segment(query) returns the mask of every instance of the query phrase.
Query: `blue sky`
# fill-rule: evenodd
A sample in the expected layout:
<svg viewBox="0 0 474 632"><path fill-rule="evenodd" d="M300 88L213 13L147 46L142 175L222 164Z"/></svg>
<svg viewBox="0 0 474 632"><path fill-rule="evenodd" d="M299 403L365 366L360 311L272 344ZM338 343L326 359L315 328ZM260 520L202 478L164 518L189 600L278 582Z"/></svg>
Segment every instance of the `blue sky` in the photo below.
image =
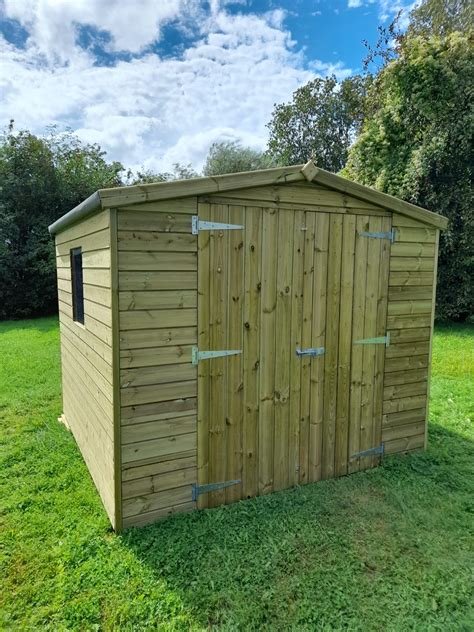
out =
<svg viewBox="0 0 474 632"><path fill-rule="evenodd" d="M199 170L211 142L224 139L238 140L255 148L264 148L267 136L266 126L274 104L290 100L293 91L314 77L335 73L340 79L360 71L365 50L362 40L375 41L379 24L388 24L399 8L405 9L405 17L412 3L402 0L282 0L76 0L0 0L0 44L3 63L0 67L0 117L3 126L13 117L18 125L42 134L48 125L72 128L84 141L100 143L110 158L121 160L127 167L166 170L175 162L190 162Z"/></svg>

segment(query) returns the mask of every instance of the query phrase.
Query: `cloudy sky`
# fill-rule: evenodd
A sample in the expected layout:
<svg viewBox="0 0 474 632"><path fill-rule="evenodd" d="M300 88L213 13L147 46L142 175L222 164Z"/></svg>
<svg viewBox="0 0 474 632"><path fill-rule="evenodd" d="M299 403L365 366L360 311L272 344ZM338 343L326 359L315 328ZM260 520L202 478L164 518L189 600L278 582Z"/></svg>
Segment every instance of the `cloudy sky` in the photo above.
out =
<svg viewBox="0 0 474 632"><path fill-rule="evenodd" d="M120 160L126 167L168 170L174 162L191 163L199 170L210 145L214 140L235 139L255 148L265 148L267 135L266 128L274 104L289 100L294 90L314 77L334 73L339 79L359 71L365 50L361 40L375 41L377 24L387 23L399 9L411 6L408 0L208 0L0 0L0 123L3 128L12 117L16 126L41 134L50 124L73 129L84 141L100 143L111 159Z"/></svg>

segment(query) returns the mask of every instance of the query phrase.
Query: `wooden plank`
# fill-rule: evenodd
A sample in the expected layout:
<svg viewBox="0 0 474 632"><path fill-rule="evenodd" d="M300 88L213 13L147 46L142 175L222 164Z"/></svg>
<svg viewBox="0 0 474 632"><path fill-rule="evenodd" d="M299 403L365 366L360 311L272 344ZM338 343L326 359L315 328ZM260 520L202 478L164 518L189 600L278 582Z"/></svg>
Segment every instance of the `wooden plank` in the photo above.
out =
<svg viewBox="0 0 474 632"><path fill-rule="evenodd" d="M184 271L188 270L195 271L197 268L197 258L196 253L190 252L177 252L119 251L119 271Z"/></svg>
<svg viewBox="0 0 474 632"><path fill-rule="evenodd" d="M430 243L434 243L435 241L436 230L424 227L419 223L417 227L405 226L399 223L396 218L398 216L394 216L393 223L396 233L396 242L414 242L422 244Z"/></svg>
<svg viewBox="0 0 474 632"><path fill-rule="evenodd" d="M322 433L323 437L322 446L322 466L321 475L323 479L333 478L335 471L335 445L337 402L337 388L338 364L340 299L341 287L341 249L343 225L341 216L331 215L329 222L329 242L328 259L326 329L326 343L324 377L324 413Z"/></svg>
<svg viewBox="0 0 474 632"><path fill-rule="evenodd" d="M85 317L84 324L85 327L89 316L100 322L104 324L106 327L111 328L112 326L112 311L110 307L106 307L97 303L87 300L84 296L84 313Z"/></svg>
<svg viewBox="0 0 474 632"><path fill-rule="evenodd" d="M83 281L85 285L102 287L105 288L111 288L111 273L110 269L87 268L83 270ZM69 276L70 274L70 268L69 271Z"/></svg>
<svg viewBox="0 0 474 632"><path fill-rule="evenodd" d="M190 364L192 359L192 345L179 345L181 346L157 347L137 349L126 349L120 352L120 358L122 369L130 368L184 364ZM181 368L176 366L175 373L177 376L181 376Z"/></svg>
<svg viewBox="0 0 474 632"><path fill-rule="evenodd" d="M119 231L148 231L164 233L182 233L191 234L192 215L169 213L152 213L134 209L129 211L120 209L118 216L118 221Z"/></svg>
<svg viewBox="0 0 474 632"><path fill-rule="evenodd" d="M142 404L159 402L177 399L181 399L191 397L196 397L196 380L177 382L168 384L164 384L158 387L155 385L151 385L129 388L121 390L121 406L132 406Z"/></svg>
<svg viewBox="0 0 474 632"><path fill-rule="evenodd" d="M399 384L407 384L409 383L427 381L428 371L426 367L421 369L415 369L404 371L393 372L385 374L384 385L385 387L392 386Z"/></svg>
<svg viewBox="0 0 474 632"><path fill-rule="evenodd" d="M317 187L295 187L291 185L276 185L274 186L263 186L252 188L247 188L230 190L226 192L226 197L264 202L270 201L271 202L291 204L306 204L319 206L340 207L344 207L344 196L336 191L325 188Z"/></svg>
<svg viewBox="0 0 474 632"><path fill-rule="evenodd" d="M306 214L301 211L295 211L294 222L292 279L291 284L291 312L290 341L289 345L290 351L290 390L289 413L288 442L288 486L296 486L299 482L299 474L300 418L301 368L301 358L296 355L295 348L302 348L303 300L303 283L305 235L307 227L306 222Z"/></svg>
<svg viewBox="0 0 474 632"><path fill-rule="evenodd" d="M352 340L364 339L364 323L366 303L365 292L367 277L367 261L369 240L362 237L358 234L368 228L369 216L357 218L356 231L354 277L352 329ZM348 452L349 456L360 452L362 386L363 359L364 349L363 345L352 345L351 371L350 407ZM348 464L348 473L359 471L359 459L351 459Z"/></svg>
<svg viewBox="0 0 474 632"><path fill-rule="evenodd" d="M110 248L106 248L102 249L83 253L82 260L83 269L90 268L97 268L101 269L105 268L110 269L111 266L110 261ZM65 255L56 256L56 264L58 268L70 268L70 254Z"/></svg>
<svg viewBox="0 0 474 632"><path fill-rule="evenodd" d="M385 450L385 454L393 454L393 453L410 451L415 449L423 447L424 443L424 435L415 436L406 438L401 438L385 442L384 446Z"/></svg>
<svg viewBox="0 0 474 632"><path fill-rule="evenodd" d="M196 413L197 409L197 403L196 396L160 402L153 402L136 406L124 406L121 410L121 421L123 425L147 422L160 419L175 418Z"/></svg>
<svg viewBox="0 0 474 632"><path fill-rule="evenodd" d="M294 212L280 211L278 224L277 261L275 328L276 333L275 352L275 411L274 434L273 490L288 488L289 474L289 404L290 394L291 330L292 278L294 227Z"/></svg>
<svg viewBox="0 0 474 632"><path fill-rule="evenodd" d="M421 422L411 423L410 424L393 426L394 427L384 427L382 436L384 442L389 442L398 439L406 439L413 436L418 436L424 432L424 421Z"/></svg>
<svg viewBox="0 0 474 632"><path fill-rule="evenodd" d="M390 346L395 345L401 344L409 342L421 342L429 340L430 331L430 327L422 327L424 328L400 329L389 330L390 338Z"/></svg>
<svg viewBox="0 0 474 632"><path fill-rule="evenodd" d="M425 419L426 411L425 407L387 414L383 415L383 426L391 426L402 425L410 423L414 423L423 421Z"/></svg>
<svg viewBox="0 0 474 632"><path fill-rule="evenodd" d="M402 215L398 213L393 213L393 218L392 222L394 227L399 227L399 226L430 230L436 230L433 228L428 226L417 219L412 218L405 215Z"/></svg>
<svg viewBox="0 0 474 632"><path fill-rule="evenodd" d="M242 480L243 460L242 456L243 442L242 432L243 404L243 363L241 355L229 357L225 362L226 366L226 383L227 401L226 424L226 469L225 480ZM226 231L226 247L228 263L227 306L226 336L228 349L243 349L243 331L244 327L243 316L244 290L244 233L245 229ZM228 223L245 226L245 206L228 206ZM225 490L225 500L227 504L239 500L242 496L242 485L233 485Z"/></svg>
<svg viewBox="0 0 474 632"><path fill-rule="evenodd" d="M430 314L410 314L406 315L389 315L387 319L387 328L390 329L415 328L422 328L426 327L430 325Z"/></svg>
<svg viewBox="0 0 474 632"><path fill-rule="evenodd" d="M83 253L98 250L110 248L110 230L108 226L100 231L85 235L80 235L75 239L65 242L56 244L56 256L70 256L70 250L74 248L80 247Z"/></svg>
<svg viewBox="0 0 474 632"><path fill-rule="evenodd" d="M417 301L431 299L432 293L432 286L392 286L389 291L389 301L398 301L413 300Z"/></svg>
<svg viewBox="0 0 474 632"><path fill-rule="evenodd" d="M179 435L174 435L163 438L128 444L122 446L122 457L123 463L129 463L147 458L153 458L165 455L173 455L182 452L196 449L196 432Z"/></svg>
<svg viewBox="0 0 474 632"><path fill-rule="evenodd" d="M172 471L162 474L138 479L124 483L122 487L122 495L125 500L144 495L151 494L157 491L164 491L190 485L196 482L196 473L195 468L189 468L185 469Z"/></svg>
<svg viewBox="0 0 474 632"><path fill-rule="evenodd" d="M138 479L157 476L178 470L193 468L196 468L197 460L196 454L195 455L182 458L172 458L169 460L163 460L145 465L141 466L133 466L136 464L122 464L122 481L125 483Z"/></svg>
<svg viewBox="0 0 474 632"><path fill-rule="evenodd" d="M197 240L195 235L184 233L156 232L157 231L136 231L119 231L118 236L118 246L120 251L142 251L142 250L158 252L197 252Z"/></svg>
<svg viewBox="0 0 474 632"><path fill-rule="evenodd" d="M150 349L156 347L170 347L197 344L197 327L184 327L156 328L144 330L131 330L121 331L120 338L120 347L123 352L133 349ZM162 351L156 351L157 354L166 353L163 349ZM150 353L155 353L151 350Z"/></svg>
<svg viewBox="0 0 474 632"><path fill-rule="evenodd" d="M140 527L153 523L171 516L177 513L186 513L195 509L195 502L186 502L161 509L147 512L132 516L123 518L123 528Z"/></svg>
<svg viewBox="0 0 474 632"><path fill-rule="evenodd" d="M109 365L112 363L112 353L111 346L103 342L103 340L94 335L94 333L74 322L71 317L70 317L60 310L59 313L60 327L61 335L63 335L64 329L67 328L69 334L78 338ZM82 353L86 354L85 349Z"/></svg>
<svg viewBox="0 0 474 632"><path fill-rule="evenodd" d="M274 395L275 338L277 334L275 327L277 252L275 246L277 242L278 228L278 215L274 209L264 209L263 214L262 243L262 276L261 321L261 352L262 364L260 372L260 399L259 432L258 444L259 448L259 494L267 494L273 490L273 456L274 434Z"/></svg>
<svg viewBox="0 0 474 632"><path fill-rule="evenodd" d="M84 283L83 288L84 298L95 303L100 305L110 310L112 305L112 294L110 289Z"/></svg>
<svg viewBox="0 0 474 632"><path fill-rule="evenodd" d="M107 347L108 350L107 359L98 353L93 342L91 347L88 343L84 342L84 337L79 336L80 331L76 331L76 332L65 325L61 325L61 339L63 338L71 344L75 349L74 354L78 353L89 361L95 368L107 381L111 386L113 381L112 374L111 349ZM91 336L86 340L98 340L96 338ZM104 343L98 341L99 345Z"/></svg>
<svg viewBox="0 0 474 632"><path fill-rule="evenodd" d="M354 274L355 243L356 221L355 216L345 216L343 224L341 274L340 314L339 333L337 392L336 432L335 439L335 467L334 472L337 477L348 473L348 448L349 426L350 391L351 358L352 344L352 318Z"/></svg>
<svg viewBox="0 0 474 632"><path fill-rule="evenodd" d="M143 423L126 425L122 427L122 445L126 445L132 443L143 442L151 440L191 433L196 431L196 415L189 415L163 420L159 420Z"/></svg>
<svg viewBox="0 0 474 632"><path fill-rule="evenodd" d="M226 480L226 441L227 437L226 418L227 413L226 372L227 365L226 359L221 357L209 361L210 392L209 417L209 470L208 474L210 482L217 482ZM227 295L229 266L228 262L227 241L227 231L211 231L209 259L210 287L209 293L210 299L209 314L210 336L210 349L226 349ZM224 205L212 205L210 209L210 219L215 222L228 223L228 207ZM222 505L225 501L225 488L208 494L208 506L212 507Z"/></svg>
<svg viewBox="0 0 474 632"><path fill-rule="evenodd" d="M197 324L197 314L195 309L173 309L157 310L122 311L120 316L121 324L121 332L133 329L143 329L187 327L195 327Z"/></svg>
<svg viewBox="0 0 474 632"><path fill-rule="evenodd" d="M438 267L439 245L439 237L440 231L437 229L436 234L435 251L434 258L433 281L432 285L433 289L431 301L430 340L428 362L428 377L427 402L426 407L425 430L424 447L427 448L428 438L429 408L430 397L431 377L432 353L432 343L433 337L436 302L437 272Z"/></svg>
<svg viewBox="0 0 474 632"><path fill-rule="evenodd" d="M416 396L412 396L399 399L395 399L383 402L383 415L387 414L404 411L411 410L426 406L426 395L418 395Z"/></svg>
<svg viewBox="0 0 474 632"><path fill-rule="evenodd" d="M261 208L247 207L245 214L244 249L245 253L244 314L243 360L244 406L243 435L243 464L242 495L245 499L256 496L258 492L258 438L259 404L260 358L260 345L261 329L260 325L261 297L262 234L262 218L263 212Z"/></svg>
<svg viewBox="0 0 474 632"><path fill-rule="evenodd" d="M427 381L425 380L421 382L398 384L387 386L385 386L383 393L384 400L396 399L411 396L422 395L426 395L427 389Z"/></svg>
<svg viewBox="0 0 474 632"><path fill-rule="evenodd" d="M191 380L196 378L196 367L190 363L178 367L174 364L169 365L153 366L123 369L120 372L120 384L121 388L127 388L151 384L161 384L165 383Z"/></svg>
<svg viewBox="0 0 474 632"><path fill-rule="evenodd" d="M390 344L390 346L386 348L386 357L388 358L409 356L420 355L424 355L429 353L429 340L412 342L396 344Z"/></svg>
<svg viewBox="0 0 474 632"><path fill-rule="evenodd" d="M150 202L141 203L129 206L125 206L121 207L121 211L130 211L135 212L140 211L144 211L152 213L179 214L197 214L198 210L197 203L197 196L186 197Z"/></svg>
<svg viewBox="0 0 474 632"><path fill-rule="evenodd" d="M415 356L388 358L385 365L385 374L389 373L393 371L400 371L424 368L428 366L428 355L422 355L420 356Z"/></svg>
<svg viewBox="0 0 474 632"><path fill-rule="evenodd" d="M434 255L435 244L433 243L405 242L397 241L392 245L392 256L397 257L433 257Z"/></svg>
<svg viewBox="0 0 474 632"><path fill-rule="evenodd" d="M417 314L424 314L431 313L431 300L420 300L416 301L410 300L403 300L399 301L391 301L388 307L388 314L392 316L398 314L402 315Z"/></svg>
<svg viewBox="0 0 474 632"><path fill-rule="evenodd" d="M60 289L58 289L58 302L68 306L72 308L72 297L71 293Z"/></svg>
<svg viewBox="0 0 474 632"><path fill-rule="evenodd" d="M313 346L312 331L313 307L314 263L315 251L316 217L326 219L321 221L325 224L326 232L326 267L327 265L327 240L329 223L327 214L321 215L311 212L306 212L303 272L303 298L302 335L301 348L309 348ZM311 398L311 358L307 356L299 357L301 369L300 418L299 474L299 483L304 484L310 481L310 425L312 416L311 407L312 401L320 401ZM324 310L324 316L320 333L324 338L326 282L321 289L325 294L317 304L320 309ZM324 363L321 370L324 374ZM318 460L313 458L312 463Z"/></svg>
<svg viewBox="0 0 474 632"><path fill-rule="evenodd" d="M108 209L91 216L77 224L74 225L58 233L55 237L55 244L58 246L64 243L73 241L78 238L82 238L90 234L100 231L109 227L110 217Z"/></svg>
<svg viewBox="0 0 474 632"><path fill-rule="evenodd" d="M389 283L390 286L431 286L433 276L431 271L424 271L420 272L407 270L397 271L391 270L390 274Z"/></svg>
<svg viewBox="0 0 474 632"><path fill-rule="evenodd" d="M167 490L124 500L123 505L123 510L124 518L128 518L137 514L146 513L159 509L164 509L172 505L174 505L191 502L191 486L187 485L179 488Z"/></svg>
<svg viewBox="0 0 474 632"><path fill-rule="evenodd" d="M120 292L119 297L119 304L120 310L176 309L185 308L197 308L197 292L194 290L172 290L168 291L134 291Z"/></svg>
<svg viewBox="0 0 474 632"><path fill-rule="evenodd" d="M194 270L192 271L162 271L159 273L151 271L133 271L120 273L120 291L130 290L132 291L149 290L197 290L197 276Z"/></svg>
<svg viewBox="0 0 474 632"><path fill-rule="evenodd" d="M399 271L403 272L410 271L433 271L434 262L432 257L402 257L392 256L390 260L390 270L394 272Z"/></svg>

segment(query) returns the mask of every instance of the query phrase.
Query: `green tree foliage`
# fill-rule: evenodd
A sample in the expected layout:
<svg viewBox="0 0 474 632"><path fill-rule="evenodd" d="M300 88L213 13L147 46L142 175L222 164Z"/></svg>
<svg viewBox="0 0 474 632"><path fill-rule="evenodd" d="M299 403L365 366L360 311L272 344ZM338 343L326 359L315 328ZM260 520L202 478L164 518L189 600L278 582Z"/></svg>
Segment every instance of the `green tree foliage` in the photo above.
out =
<svg viewBox="0 0 474 632"><path fill-rule="evenodd" d="M418 35L429 36L434 35L441 36L445 36L455 31L466 33L470 30L472 31L474 24L474 5L472 0L428 0L413 10L410 15L410 21L408 32L408 36Z"/></svg>
<svg viewBox="0 0 474 632"><path fill-rule="evenodd" d="M339 171L345 164L349 147L360 127L364 117L364 99L369 79L361 76L356 76L346 79L340 83L333 76L325 79L317 78L295 91L291 103L276 105L272 114L272 118L268 125L269 131L268 151L280 164L297 164L304 163L311 158L321 167L331 171Z"/></svg>
<svg viewBox="0 0 474 632"><path fill-rule="evenodd" d="M40 138L26 131L14 132L12 123L0 139L0 297L0 319L29 317L53 312L57 309L56 296L54 246L47 229L48 225L75 206L97 189L119 184L122 167L119 163L107 163L99 146L82 144L72 133L58 134L53 129L47 138Z"/></svg>
<svg viewBox="0 0 474 632"><path fill-rule="evenodd" d="M455 32L445 37L406 36L401 43L398 58L386 65L375 81L368 96L377 104L374 114L365 121L360 137L351 149L347 166L342 174L355 180L447 216L449 220L449 229L441 234L438 291L438 315L443 318L463 319L473 313L474 285L473 263L474 221L472 206L472 177L473 87L474 65L472 44L468 36Z"/></svg>
<svg viewBox="0 0 474 632"><path fill-rule="evenodd" d="M180 163L174 163L172 172L154 172L153 170L145 168L135 173L130 170L128 171L125 179L127 185L132 185L156 183L182 179L191 179L199 176L190 163L184 165Z"/></svg>
<svg viewBox="0 0 474 632"><path fill-rule="evenodd" d="M264 152L245 147L236 141L223 141L213 143L209 150L203 170L204 176L210 176L269 168L276 165L274 160Z"/></svg>

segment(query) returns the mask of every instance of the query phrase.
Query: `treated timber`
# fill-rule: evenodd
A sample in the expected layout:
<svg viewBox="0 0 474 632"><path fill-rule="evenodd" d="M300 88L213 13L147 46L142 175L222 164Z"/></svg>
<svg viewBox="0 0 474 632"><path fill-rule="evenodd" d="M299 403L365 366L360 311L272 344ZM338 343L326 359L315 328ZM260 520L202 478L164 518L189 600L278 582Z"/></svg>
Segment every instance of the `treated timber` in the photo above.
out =
<svg viewBox="0 0 474 632"><path fill-rule="evenodd" d="M436 300L437 269L438 267L439 241L439 229L436 233L436 240L434 260L433 279L432 285L433 289L431 310L430 331L429 349L428 358L428 385L426 398L426 415L425 420L424 443L425 450L428 442L429 405L431 376L432 352L432 347L434 327Z"/></svg>

